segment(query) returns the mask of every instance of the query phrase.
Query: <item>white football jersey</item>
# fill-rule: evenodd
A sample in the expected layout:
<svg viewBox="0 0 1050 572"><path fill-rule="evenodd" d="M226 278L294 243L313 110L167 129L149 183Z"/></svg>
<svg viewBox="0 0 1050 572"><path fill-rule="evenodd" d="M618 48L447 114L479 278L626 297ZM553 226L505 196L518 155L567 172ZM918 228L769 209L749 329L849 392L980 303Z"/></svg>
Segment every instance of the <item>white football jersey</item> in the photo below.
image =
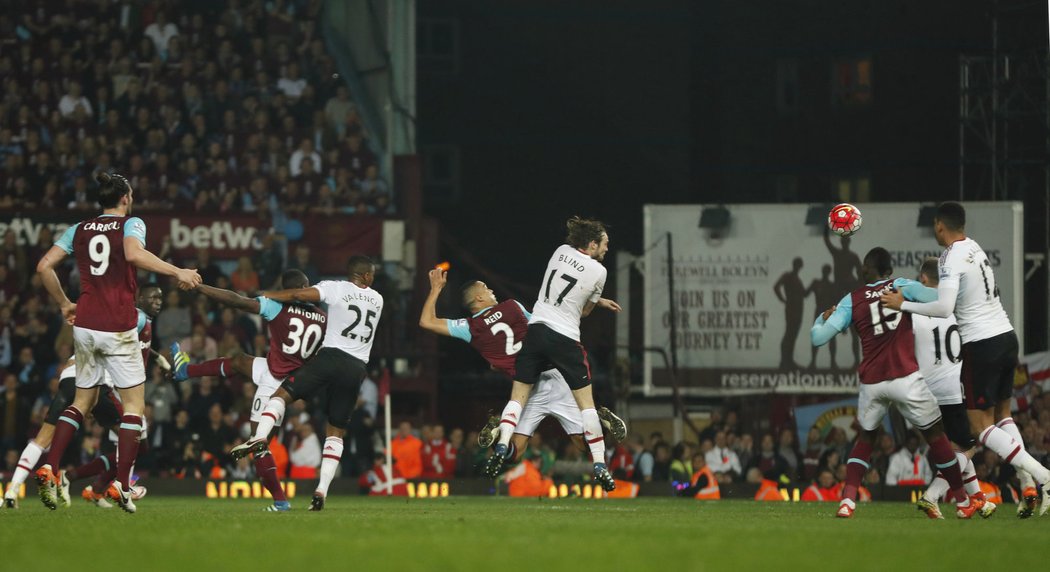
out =
<svg viewBox="0 0 1050 572"><path fill-rule="evenodd" d="M940 405L962 404L961 367L961 339L958 326L954 317L941 318L912 314L912 324L915 340L915 353L920 372Z"/></svg>
<svg viewBox="0 0 1050 572"><path fill-rule="evenodd" d="M382 313L383 299L379 293L370 288L361 288L348 281L322 281L313 286L320 292L320 300L328 305L328 324L321 348L335 348L368 363L375 333Z"/></svg>
<svg viewBox="0 0 1050 572"><path fill-rule="evenodd" d="M530 323L543 323L555 331L576 341L580 341L580 322L584 306L589 302L597 303L603 290L607 274L606 268L598 261L568 245L562 245L552 255L543 278L537 302L534 307Z"/></svg>
<svg viewBox="0 0 1050 572"><path fill-rule="evenodd" d="M940 258L939 265L940 286L957 286L958 292L954 313L959 325L962 342L967 343L989 338L1014 330L1000 300L993 270L984 251L974 240L967 238L949 245Z"/></svg>

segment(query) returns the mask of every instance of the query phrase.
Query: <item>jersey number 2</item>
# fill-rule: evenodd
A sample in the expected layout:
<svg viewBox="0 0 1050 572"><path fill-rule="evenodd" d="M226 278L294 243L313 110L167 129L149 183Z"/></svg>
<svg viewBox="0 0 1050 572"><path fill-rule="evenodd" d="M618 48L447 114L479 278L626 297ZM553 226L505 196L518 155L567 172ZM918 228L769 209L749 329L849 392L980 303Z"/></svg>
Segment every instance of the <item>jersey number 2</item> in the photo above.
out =
<svg viewBox="0 0 1050 572"><path fill-rule="evenodd" d="M497 322L491 326L491 331L494 336L499 333L503 333L506 337L506 356L514 355L520 351L523 344L521 341L515 342L514 333L510 326L501 322Z"/></svg>

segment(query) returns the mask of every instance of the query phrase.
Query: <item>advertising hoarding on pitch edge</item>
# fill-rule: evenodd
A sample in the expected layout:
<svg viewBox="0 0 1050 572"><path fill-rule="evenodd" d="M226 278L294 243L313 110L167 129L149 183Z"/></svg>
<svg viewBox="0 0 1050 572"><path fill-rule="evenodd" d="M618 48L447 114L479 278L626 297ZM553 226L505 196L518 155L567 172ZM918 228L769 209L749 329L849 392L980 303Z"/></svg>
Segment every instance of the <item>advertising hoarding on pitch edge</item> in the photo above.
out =
<svg viewBox="0 0 1050 572"><path fill-rule="evenodd" d="M724 205L730 213L730 225L716 236L697 225L704 205L647 205L644 210L645 245L653 245L669 232L673 237L674 296L676 301L678 381L684 392L695 395L739 395L764 393L852 393L857 388L856 365L860 357L859 341L852 332L837 336L833 342L814 351L808 333L817 314L835 303L860 282L859 272L862 256L873 247L882 246L892 253L896 277L916 278L923 258L942 254L930 227L918 227L919 203L857 204L863 214L863 228L848 240L825 232L826 224L805 225L809 205L774 204ZM1023 344L1023 207L1021 202L964 203L967 210L967 234L983 246L993 267L1003 304ZM671 335L666 244L660 243L644 254L645 293L644 344L669 349ZM643 391L649 396L670 393L670 375L662 360L647 351Z"/></svg>

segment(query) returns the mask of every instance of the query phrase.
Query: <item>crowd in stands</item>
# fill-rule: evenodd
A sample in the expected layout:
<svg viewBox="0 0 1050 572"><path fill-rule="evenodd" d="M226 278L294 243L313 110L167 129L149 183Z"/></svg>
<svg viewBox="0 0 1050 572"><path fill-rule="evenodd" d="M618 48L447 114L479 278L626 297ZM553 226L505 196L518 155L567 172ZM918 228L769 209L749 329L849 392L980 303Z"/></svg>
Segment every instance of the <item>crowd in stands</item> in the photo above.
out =
<svg viewBox="0 0 1050 572"><path fill-rule="evenodd" d="M5 87L0 103L0 208L95 210L89 194L98 171L115 171L126 175L135 191L137 207L214 213L253 212L263 217L307 211L326 213L388 213L393 209L390 192L371 149L360 114L320 35L322 0L244 0L117 2L110 0L50 0L34 2L0 2L0 75Z"/></svg>

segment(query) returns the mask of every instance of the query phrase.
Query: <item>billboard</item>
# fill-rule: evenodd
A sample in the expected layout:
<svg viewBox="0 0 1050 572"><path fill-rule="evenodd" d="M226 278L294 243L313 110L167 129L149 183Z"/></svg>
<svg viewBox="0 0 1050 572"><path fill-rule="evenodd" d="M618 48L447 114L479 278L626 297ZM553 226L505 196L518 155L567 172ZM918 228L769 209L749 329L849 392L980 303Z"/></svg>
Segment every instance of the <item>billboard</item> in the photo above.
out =
<svg viewBox="0 0 1050 572"><path fill-rule="evenodd" d="M862 255L877 245L890 250L897 277L915 278L923 258L940 255L943 250L936 242L931 228L918 226L919 203L858 204L864 216L864 226L854 237L844 239L825 232L825 223L805 225L810 205L782 204L722 205L730 212L730 226L718 235L697 226L704 205L647 205L644 210L645 244L653 245L644 255L645 292L644 345L671 349L668 272L673 267L677 336L678 382L685 393L696 395L737 395L763 393L852 393L857 388L856 366L860 358L859 340L849 331L824 347L813 349L808 334L815 317L860 283L859 273ZM1023 208L1021 202L965 203L968 215L967 233L984 248L994 269L1003 304L1020 337L1023 332ZM648 396L670 393L671 377L663 362L646 352L644 391ZM673 264L668 264L665 236L673 236Z"/></svg>
<svg viewBox="0 0 1050 572"><path fill-rule="evenodd" d="M229 259L252 254L260 248L262 235L268 231L272 223L250 214L231 214L163 213L143 210L132 213L144 220L147 226L147 247L154 253L160 252L163 241L169 237L172 244L172 255L178 260L192 260L198 248L208 248L215 259ZM304 230L301 241L310 247L312 259L323 275L345 275L347 260L351 254L379 255L382 251L383 218L377 217L338 215L304 214L296 219ZM55 240L70 225L94 215L93 214L64 211L56 213L31 213L0 216L0 236L11 230L19 244L31 247L37 246L42 229L47 226Z"/></svg>

